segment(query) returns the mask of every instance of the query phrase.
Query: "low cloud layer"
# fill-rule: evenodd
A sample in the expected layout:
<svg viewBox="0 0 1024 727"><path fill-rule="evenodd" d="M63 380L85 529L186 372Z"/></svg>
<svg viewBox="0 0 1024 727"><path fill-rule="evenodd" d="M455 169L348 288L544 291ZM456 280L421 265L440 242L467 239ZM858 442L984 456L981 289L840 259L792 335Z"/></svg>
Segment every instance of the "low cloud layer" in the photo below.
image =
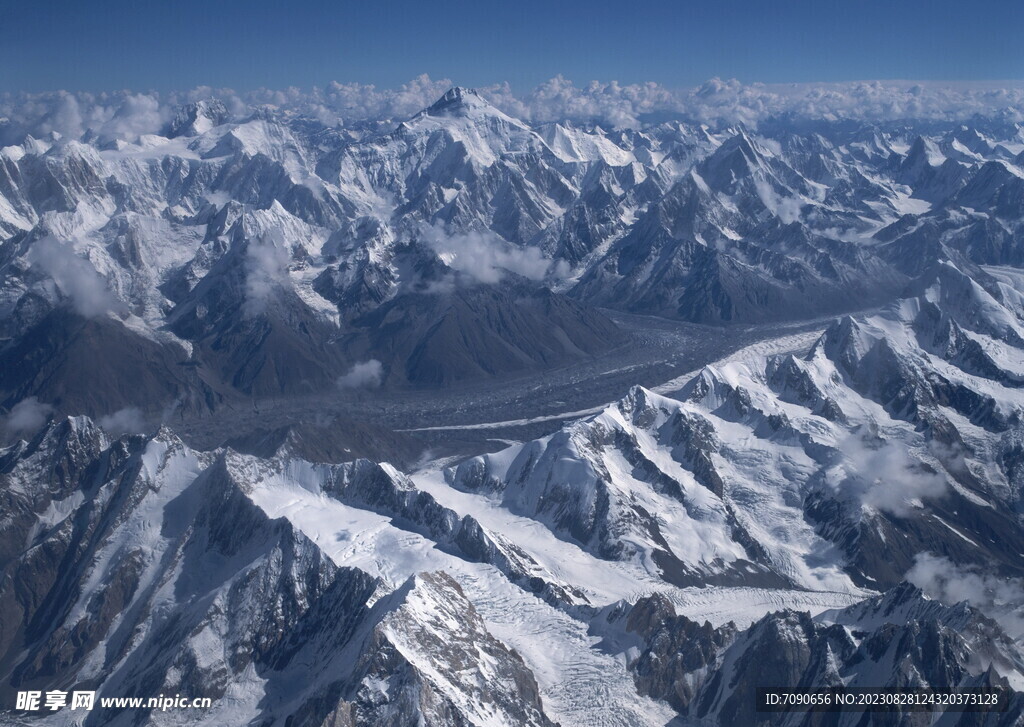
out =
<svg viewBox="0 0 1024 727"><path fill-rule="evenodd" d="M371 359L367 361L356 363L348 373L338 378L337 385L343 389L376 388L383 382L383 365L378 359Z"/></svg>
<svg viewBox="0 0 1024 727"><path fill-rule="evenodd" d="M1013 578L1002 578L970 568L958 566L948 559L929 553L922 553L916 557L915 564L906 575L907 580L920 588L928 596L950 605L965 601L999 623L1010 636L1016 639L1024 638L1024 581Z"/></svg>
<svg viewBox="0 0 1024 727"><path fill-rule="evenodd" d="M578 85L558 75L526 93L515 94L506 83L479 88L480 93L504 112L534 123L569 120L621 128L636 128L647 122L669 116L713 125L742 123L751 127L780 116L820 120L878 121L900 119L955 121L980 116L1011 122L1024 122L1024 82L990 83L921 83L886 81L821 84L745 84L735 80L713 79L694 89L673 89L654 83L624 84L596 81ZM222 100L233 118L242 119L260 106L311 117L328 126L346 126L364 121L406 119L439 98L454 82L423 75L397 88L385 89L366 84L333 82L322 88L244 91L203 87L175 93L9 93L0 95L0 145L22 143L27 133L40 138L54 132L76 140L90 131L100 138L137 138L140 134L158 133L181 105L210 97Z"/></svg>
<svg viewBox="0 0 1024 727"><path fill-rule="evenodd" d="M948 487L943 476L923 463L911 454L904 445L872 437L853 435L839 443L839 448L845 460L844 468L848 474L839 481L839 491L858 500L864 505L900 517L908 515L919 500L942 495Z"/></svg>
<svg viewBox="0 0 1024 727"><path fill-rule="evenodd" d="M115 309L118 304L106 281L89 261L75 254L69 246L47 236L32 244L27 257L30 263L46 276L54 281L62 296L68 299L76 312L86 318L93 318Z"/></svg>
<svg viewBox="0 0 1024 727"><path fill-rule="evenodd" d="M116 436L124 434L140 434L145 433L147 428L144 416L138 408L132 407L126 407L110 415L101 417L98 421L99 426L111 434Z"/></svg>
<svg viewBox="0 0 1024 727"><path fill-rule="evenodd" d="M41 402L35 396L24 399L14 406L6 416L0 419L0 425L8 432L14 434L30 434L41 428L53 410L51 406Z"/></svg>
<svg viewBox="0 0 1024 727"><path fill-rule="evenodd" d="M289 286L288 267L291 258L281 233L277 233L271 236L266 236L257 241L251 242L246 248L245 266L246 272L246 288L245 311L248 316L255 316L265 312L269 300L273 297L274 291Z"/></svg>
<svg viewBox="0 0 1024 727"><path fill-rule="evenodd" d="M545 257L537 247L515 247L491 232L471 232L463 234L448 234L438 227L431 227L424 230L421 238L448 267L481 283L490 284L499 282L508 273L513 273L532 280L541 280L551 272L560 273L568 272L564 270L553 271L554 261Z"/></svg>

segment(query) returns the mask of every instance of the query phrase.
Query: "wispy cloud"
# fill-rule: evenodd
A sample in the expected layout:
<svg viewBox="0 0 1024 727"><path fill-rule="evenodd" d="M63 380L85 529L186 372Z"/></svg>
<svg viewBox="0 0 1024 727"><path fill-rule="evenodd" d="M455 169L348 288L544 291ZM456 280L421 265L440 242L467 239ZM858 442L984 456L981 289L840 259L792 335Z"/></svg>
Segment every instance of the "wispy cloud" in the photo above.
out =
<svg viewBox="0 0 1024 727"><path fill-rule="evenodd" d="M421 238L448 267L482 283L491 284L499 282L506 274L513 273L532 280L541 280L551 272L555 262L545 256L535 247L515 247L490 231L449 234L439 226L424 228ZM563 273L568 271L561 268L554 272Z"/></svg>
<svg viewBox="0 0 1024 727"><path fill-rule="evenodd" d="M15 434L31 433L38 429L45 423L47 418L53 412L53 407L48 404L41 402L35 396L27 398L16 404L4 418L0 419L0 424L9 432Z"/></svg>
<svg viewBox="0 0 1024 727"><path fill-rule="evenodd" d="M118 307L117 300L107 285L106 281L89 261L75 254L69 245L63 244L49 236L33 243L27 255L28 261L47 277L53 280L62 295L68 299L76 312L87 318L94 318Z"/></svg>
<svg viewBox="0 0 1024 727"><path fill-rule="evenodd" d="M145 433L147 426L142 412L137 407L126 407L106 416L99 418L98 423L103 429L113 435Z"/></svg>
<svg viewBox="0 0 1024 727"><path fill-rule="evenodd" d="M843 458L841 476L836 480L839 491L858 500L864 505L897 516L906 516L921 499L943 495L947 488L947 484L943 476L915 457L902 445L873 436L854 434L841 441L838 446Z"/></svg>
<svg viewBox="0 0 1024 727"><path fill-rule="evenodd" d="M246 285L245 311L247 315L254 316L264 312L268 302L275 291L290 284L288 269L290 255L281 233L277 232L253 241L247 244L245 261Z"/></svg>
<svg viewBox="0 0 1024 727"><path fill-rule="evenodd" d="M368 388L377 388L383 381L383 365L378 359L371 359L367 361L356 363L349 372L338 378L337 385L343 389Z"/></svg>
<svg viewBox="0 0 1024 727"><path fill-rule="evenodd" d="M558 121L594 122L617 128L641 126L649 115L673 114L690 121L713 124L742 124L753 126L779 115L809 119L875 121L902 119L956 121L981 116L1012 122L1024 122L1024 83L861 82L822 84L745 84L735 80L713 79L696 88L676 90L655 83L621 84L614 81L579 84L558 76L523 94L515 94L506 82L478 89L483 96L511 115L536 123ZM142 133L158 133L179 105L204 98L220 98L235 119L242 119L258 107L269 106L284 112L309 116L330 127L364 121L405 119L435 101L454 81L422 75L396 88L379 88L373 85L333 82L322 88L242 91L204 87L166 94L121 92L97 94L85 93L3 94L0 103L0 144L21 143L27 133L39 137L55 131L66 137L79 138L88 130L107 137L135 138Z"/></svg>
<svg viewBox="0 0 1024 727"><path fill-rule="evenodd" d="M958 566L947 558L928 553L917 555L914 565L906 575L907 580L922 589L928 596L948 604L954 604L965 601L999 623L1010 636L1018 639L1024 637L1024 580L1013 578L1004 578L984 573L977 569Z"/></svg>

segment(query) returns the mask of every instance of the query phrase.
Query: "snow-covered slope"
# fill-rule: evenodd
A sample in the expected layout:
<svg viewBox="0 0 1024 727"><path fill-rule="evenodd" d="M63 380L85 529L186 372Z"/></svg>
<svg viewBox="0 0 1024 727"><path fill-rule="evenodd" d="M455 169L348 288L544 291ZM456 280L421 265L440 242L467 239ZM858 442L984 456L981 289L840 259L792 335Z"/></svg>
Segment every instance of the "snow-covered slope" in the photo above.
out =
<svg viewBox="0 0 1024 727"><path fill-rule="evenodd" d="M118 136L89 131L78 138L29 139L0 151L0 331L8 357L60 358L72 363L37 380L23 372L0 378L0 397L7 408L32 395L69 413L111 414L124 407L210 409L239 398L313 393L370 358L381 362L383 386L448 385L565 364L621 343L595 306L718 324L790 320L862 309L892 301L947 259L961 268L1020 264L1022 166L1013 154L1017 130L981 120L974 126L820 124L811 133L778 121L757 134L742 128L666 123L622 131L565 122L531 125L501 112L470 89L453 88L434 104L403 121L344 129L266 107L235 114L213 100L182 107L160 135ZM161 360L169 386L147 386L145 403L107 386L88 391L71 373L85 337L91 346L132 349L115 378L144 375L142 359ZM499 289L513 281L526 297L554 294L554 338L533 349L502 322L518 306L498 294L466 311L464 289ZM435 358L423 376L415 347L403 350L398 341L419 341L429 350L433 326L454 317L485 344L469 365L463 351ZM437 312L425 320L402 312L423 305ZM366 329L394 316L388 337Z"/></svg>
<svg viewBox="0 0 1024 727"><path fill-rule="evenodd" d="M843 318L830 327L804 358L790 355L706 367L671 399L640 388L595 417L571 425L550 437L466 461L448 474L453 487L489 497L511 511L536 520L601 559L634 562L674 584L756 584L842 591L895 586L922 551L938 552L964 566L983 566L1014 577L1024 575L1019 555L1024 547L1017 514L1022 492L1015 465L1022 409L1020 320L1008 306L951 265L944 265L926 291L867 318Z"/></svg>
<svg viewBox="0 0 1024 727"><path fill-rule="evenodd" d="M183 693L215 700L203 713L92 712L85 724L332 725L751 725L754 689L762 685L1009 686L1011 709L980 724L1013 725L1024 711L1019 600L1024 590L1024 316L1021 129L979 119L970 126L772 122L754 130L670 122L622 131L566 122L532 125L500 111L471 90L456 88L405 121L340 128L266 107L238 114L213 101L183 107L158 135L28 139L0 150L0 421L8 446L0 457L0 703L20 690L94 686L102 697ZM529 427L555 417L516 420L517 441L477 442L467 461L422 459L410 475L387 463L422 458L411 415L452 392L452 416L497 378L524 393L535 381L515 377L593 359L637 341L629 313L735 326L738 346L762 338L765 324L841 315L812 341L804 325L681 378L675 368L657 388L618 389L619 400L556 431ZM192 449L189 426L220 447ZM780 714L770 724L803 725L801 716ZM941 723L967 726L972 718L946 715ZM686 325L696 349L704 327Z"/></svg>
<svg viewBox="0 0 1024 727"><path fill-rule="evenodd" d="M217 703L192 723L224 725L291 719L290 724L323 724L326 719L352 719L354 724L548 725L536 681L521 657L492 635L457 582L443 573L410 573L403 582L389 586L370 573L346 565L304 534L301 526L271 511L273 492L264 492L252 472L266 466L228 453L200 454L187 449L171 432L112 441L88 419L53 421L34 440L3 452L4 551L2 671L5 697L20 689L94 683L102 696L154 693L200 693ZM85 724L136 724L139 711L110 709L89 712ZM387 479L392 470L345 469L352 489L368 488L367 498L382 497L372 486L375 471ZM313 483L295 468L288 479L299 492ZM149 724L175 724L182 717L153 711ZM370 521L388 522L368 510L352 509Z"/></svg>
<svg viewBox="0 0 1024 727"><path fill-rule="evenodd" d="M216 703L188 724L309 724L548 725L552 724L663 725L676 714L723 726L752 720L753 692L760 686L1024 686L1024 666L1013 589L1023 581L1024 530L1020 522L1021 317L1011 289L986 278L984 286L947 262L922 291L871 316L839 318L804 356L770 356L706 367L669 397L638 387L606 410L550 436L441 470L428 468L410 477L384 463L316 464L282 451L273 458L191 450L168 428L149 436L113 437L86 418L53 418L29 440L0 451L0 493L3 499L0 670L3 694L91 682L106 696L152 692L202 694ZM130 724L140 715L126 711L91 714L89 724ZM153 713L151 724L171 724L182 718ZM988 598L971 584L999 584Z"/></svg>
<svg viewBox="0 0 1024 727"><path fill-rule="evenodd" d="M614 614L618 626L641 640L640 653L632 667L639 691L666 699L696 724L745 724L804 725L810 717L805 709L758 714L756 697L758 688L810 689L836 687L854 689L996 688L1010 690L1006 709L983 714L950 711L941 718L943 725L1014 725L1024 712L1024 699L1019 691L1024 665L1018 650L995 623L962 604L950 608L927 599L919 589L905 583L851 608L823 613L816 618L789 610L769 614L742 632L731 626L717 628L676 615L671 603L661 597L644 598L625 614ZM915 718L930 721L936 717L898 708L872 713L870 723L886 725L913 724ZM815 714L823 723L846 726L864 723L865 711L849 709Z"/></svg>

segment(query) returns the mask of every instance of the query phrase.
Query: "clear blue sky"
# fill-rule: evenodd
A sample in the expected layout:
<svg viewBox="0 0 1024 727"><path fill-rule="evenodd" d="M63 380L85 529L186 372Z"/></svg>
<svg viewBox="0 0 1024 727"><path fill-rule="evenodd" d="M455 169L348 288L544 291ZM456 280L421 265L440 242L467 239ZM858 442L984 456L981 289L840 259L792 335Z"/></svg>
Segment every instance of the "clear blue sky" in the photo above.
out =
<svg viewBox="0 0 1024 727"><path fill-rule="evenodd" d="M886 79L937 80L1003 80L1024 78L1024 2L1020 0L815 0L618 0L540 0L405 2L177 0L0 0L0 91L81 90L172 90L204 85L248 88L322 85L332 80L395 86L422 73L472 86L508 80L519 92L559 73L579 83L591 80L656 81L672 87L690 87L714 76L766 82Z"/></svg>

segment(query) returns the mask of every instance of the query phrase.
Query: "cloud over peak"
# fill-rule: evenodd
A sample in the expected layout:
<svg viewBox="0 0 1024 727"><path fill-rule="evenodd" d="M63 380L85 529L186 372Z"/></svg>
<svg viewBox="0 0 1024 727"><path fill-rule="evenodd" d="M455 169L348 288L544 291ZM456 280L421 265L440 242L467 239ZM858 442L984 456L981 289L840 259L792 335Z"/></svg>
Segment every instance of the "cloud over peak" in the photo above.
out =
<svg viewBox="0 0 1024 727"><path fill-rule="evenodd" d="M857 121L913 120L956 121L980 116L1015 123L1024 122L1024 82L959 83L882 81L817 84L759 84L713 78L695 89L672 89L656 83L625 84L594 81L579 85L559 75L525 93L516 94L506 82L476 89L485 98L504 112L535 124L556 121L595 123L618 128L638 128L654 120L672 117L714 125L743 124L753 126L779 116L831 121L847 119ZM88 130L102 138L130 138L160 131L181 105L207 98L221 99L232 117L240 120L262 106L312 118L327 126L349 126L369 121L405 120L438 99L455 82L422 75L396 88L380 88L369 84L332 82L321 88L259 89L247 92L205 87L163 94L122 91L101 94L57 92L35 94L21 93L0 95L0 145L21 143L26 135L45 136L55 132L67 138L81 138Z"/></svg>

